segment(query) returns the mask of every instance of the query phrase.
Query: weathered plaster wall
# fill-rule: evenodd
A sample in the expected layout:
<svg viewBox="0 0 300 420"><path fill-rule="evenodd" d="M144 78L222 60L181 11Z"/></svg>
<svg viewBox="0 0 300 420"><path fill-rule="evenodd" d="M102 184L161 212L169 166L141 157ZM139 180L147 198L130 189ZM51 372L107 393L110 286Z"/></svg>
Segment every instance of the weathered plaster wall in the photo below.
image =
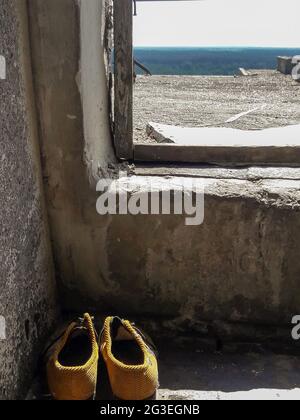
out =
<svg viewBox="0 0 300 420"><path fill-rule="evenodd" d="M264 181L262 173L258 172L255 179L234 179L229 169L222 180L206 173L207 182L204 225L197 227L185 227L183 216L99 216L96 212L96 181L104 175L113 159L107 111L107 83L103 73L103 39L93 39L106 31L101 26L104 1L96 0L90 2L70 0L31 0L29 4L31 16L31 28L35 81L40 121L45 183L55 257L65 309L79 311L89 308L100 313L108 312L161 319L177 319L180 324L206 332L216 321L252 325L274 325L289 326L291 316L298 311L300 301L297 293L300 271L298 252L298 242L300 237L299 204L300 175L289 170L272 173L273 182ZM125 179L131 192L149 192L148 179ZM100 25L98 29L85 26L92 23ZM164 186L164 177L156 178Z"/></svg>
<svg viewBox="0 0 300 420"><path fill-rule="evenodd" d="M28 44L28 36L26 0L0 0L0 54L4 55L7 63L7 80L0 80L0 205L1 209L0 226L0 314L6 321L6 339L0 342L0 399L13 399L23 397L34 374L38 355L46 335L53 326L53 322L57 314L53 265L48 234L47 219L45 211L34 106Z"/></svg>
<svg viewBox="0 0 300 420"><path fill-rule="evenodd" d="M104 0L80 0L80 59L80 73L77 79L80 89L82 102L86 165L92 173L94 181L101 171L101 167L106 167L108 162L114 161L114 154L112 148L109 120L109 103L107 91L109 88L109 81L107 75L109 65L106 50L109 46L107 42L107 37L111 28L108 14L110 11L109 6L109 2ZM105 3L107 6L107 13L102 12Z"/></svg>
<svg viewBox="0 0 300 420"><path fill-rule="evenodd" d="M35 86L39 116L45 185L57 271L66 308L76 307L75 301L78 295L82 308L90 294L97 293L99 280L104 269L102 259L106 252L105 231L105 223L98 218L96 211L96 180L106 172L109 164L115 161L110 132L110 124L108 116L108 85L105 69L104 52L106 27L104 29L104 1L96 0L78 2L74 0L30 0L29 5L32 54L33 58ZM82 287L89 293L82 294ZM90 27L92 21L97 27Z"/></svg>

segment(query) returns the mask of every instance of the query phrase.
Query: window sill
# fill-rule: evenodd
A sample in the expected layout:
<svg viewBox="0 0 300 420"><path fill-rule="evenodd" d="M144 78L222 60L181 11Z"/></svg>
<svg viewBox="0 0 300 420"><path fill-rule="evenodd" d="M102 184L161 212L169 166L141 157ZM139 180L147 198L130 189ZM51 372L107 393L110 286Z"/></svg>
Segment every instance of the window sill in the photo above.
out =
<svg viewBox="0 0 300 420"><path fill-rule="evenodd" d="M158 124L154 125L156 135L169 141L173 141L173 143L142 144L137 142L134 146L134 160L140 162L173 162L200 163L242 165L259 165L300 166L300 125L289 126L285 127L253 131L245 131L227 128L186 128L170 126L164 126Z"/></svg>

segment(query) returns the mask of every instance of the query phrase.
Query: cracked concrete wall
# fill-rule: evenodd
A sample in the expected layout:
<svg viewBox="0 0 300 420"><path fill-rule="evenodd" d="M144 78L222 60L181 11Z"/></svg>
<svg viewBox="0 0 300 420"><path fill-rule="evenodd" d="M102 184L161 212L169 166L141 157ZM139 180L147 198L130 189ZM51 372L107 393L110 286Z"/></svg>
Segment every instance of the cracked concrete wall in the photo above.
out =
<svg viewBox="0 0 300 420"><path fill-rule="evenodd" d="M177 325L205 333L222 331L231 335L235 334L224 323L254 326L250 335L256 336L258 325L276 333L270 326L282 326L288 340L291 318L300 307L300 299L296 292L300 273L298 242L300 238L299 209L300 176L293 181L285 180L275 168L270 184L246 179L236 180L225 170L225 179L215 179L213 172L207 183L204 224L197 227L186 227L182 216L99 216L96 211L96 181L106 174L114 159L109 129L107 102L108 88L103 59L105 41L103 23L104 1L98 0L81 1L69 0L29 0L35 83L40 121L44 176L57 271L65 309L78 312L89 309L101 313L117 313L121 315L166 320L168 327ZM143 178L138 187L135 178L127 178L126 182L131 192L142 191L145 195L149 190L148 180ZM93 28L87 27L90 22L99 26ZM259 172L256 179L264 179L263 174ZM163 184L164 178L156 178Z"/></svg>
<svg viewBox="0 0 300 420"><path fill-rule="evenodd" d="M14 399L24 397L34 374L38 356L46 336L52 327L58 313L56 299L54 273L44 201L40 161L31 75L26 0L0 0L0 53L5 57L7 66L7 80L0 80L0 130L1 134L0 149L0 204L1 208L0 227L0 315L6 320L6 339L0 340L0 399Z"/></svg>

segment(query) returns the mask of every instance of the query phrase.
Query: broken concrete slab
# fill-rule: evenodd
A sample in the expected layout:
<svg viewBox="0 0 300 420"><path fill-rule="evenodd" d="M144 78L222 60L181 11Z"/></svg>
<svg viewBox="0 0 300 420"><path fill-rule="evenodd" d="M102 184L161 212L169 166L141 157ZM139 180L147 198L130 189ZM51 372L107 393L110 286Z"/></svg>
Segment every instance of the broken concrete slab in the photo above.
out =
<svg viewBox="0 0 300 420"><path fill-rule="evenodd" d="M250 75L250 73L243 68L241 66L239 69L239 75L242 76L246 77Z"/></svg>
<svg viewBox="0 0 300 420"><path fill-rule="evenodd" d="M149 123L152 137L158 139L158 143L136 143L134 147L134 159L139 162L168 162L199 163L240 166L251 165L259 165L300 166L300 125L296 125L262 130L242 130L230 128L200 127L187 127L173 126L155 123ZM174 144L163 144L168 142Z"/></svg>
<svg viewBox="0 0 300 420"><path fill-rule="evenodd" d="M174 140L170 138L165 136L164 133L162 133L158 130L156 128L153 124L154 123L148 123L146 127L146 132L149 137L156 140L159 143L169 143L174 144L175 142Z"/></svg>
<svg viewBox="0 0 300 420"><path fill-rule="evenodd" d="M281 56L277 57L277 70L283 74L287 75L291 75L293 69L295 65L292 61L294 59L291 57L284 56Z"/></svg>
<svg viewBox="0 0 300 420"><path fill-rule="evenodd" d="M249 71L242 67L241 66L238 70L238 76L249 77L254 77L259 75L259 73L251 71Z"/></svg>
<svg viewBox="0 0 300 420"><path fill-rule="evenodd" d="M195 128L161 124L151 122L149 125L149 133L151 129L152 137L156 139L160 142L171 142L178 145L206 147L228 147L232 148L237 147L241 148L245 147L252 148L264 148L269 147L284 148L289 147L300 148L300 124L290 126L260 130L242 130L229 128L199 127Z"/></svg>

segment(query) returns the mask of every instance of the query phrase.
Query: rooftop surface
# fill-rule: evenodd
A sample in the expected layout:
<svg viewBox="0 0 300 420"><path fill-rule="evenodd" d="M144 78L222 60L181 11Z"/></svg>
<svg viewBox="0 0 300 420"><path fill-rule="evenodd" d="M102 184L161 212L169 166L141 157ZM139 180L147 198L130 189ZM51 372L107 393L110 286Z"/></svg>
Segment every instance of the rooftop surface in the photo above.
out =
<svg viewBox="0 0 300 420"><path fill-rule="evenodd" d="M300 84L296 82L289 76L270 70L253 71L249 77L234 76L138 76L134 90L134 136L136 142L154 142L146 135L146 125L151 122L190 127L226 127L244 130L254 130L300 124ZM225 122L233 117L250 111L250 113L242 116L232 122Z"/></svg>

